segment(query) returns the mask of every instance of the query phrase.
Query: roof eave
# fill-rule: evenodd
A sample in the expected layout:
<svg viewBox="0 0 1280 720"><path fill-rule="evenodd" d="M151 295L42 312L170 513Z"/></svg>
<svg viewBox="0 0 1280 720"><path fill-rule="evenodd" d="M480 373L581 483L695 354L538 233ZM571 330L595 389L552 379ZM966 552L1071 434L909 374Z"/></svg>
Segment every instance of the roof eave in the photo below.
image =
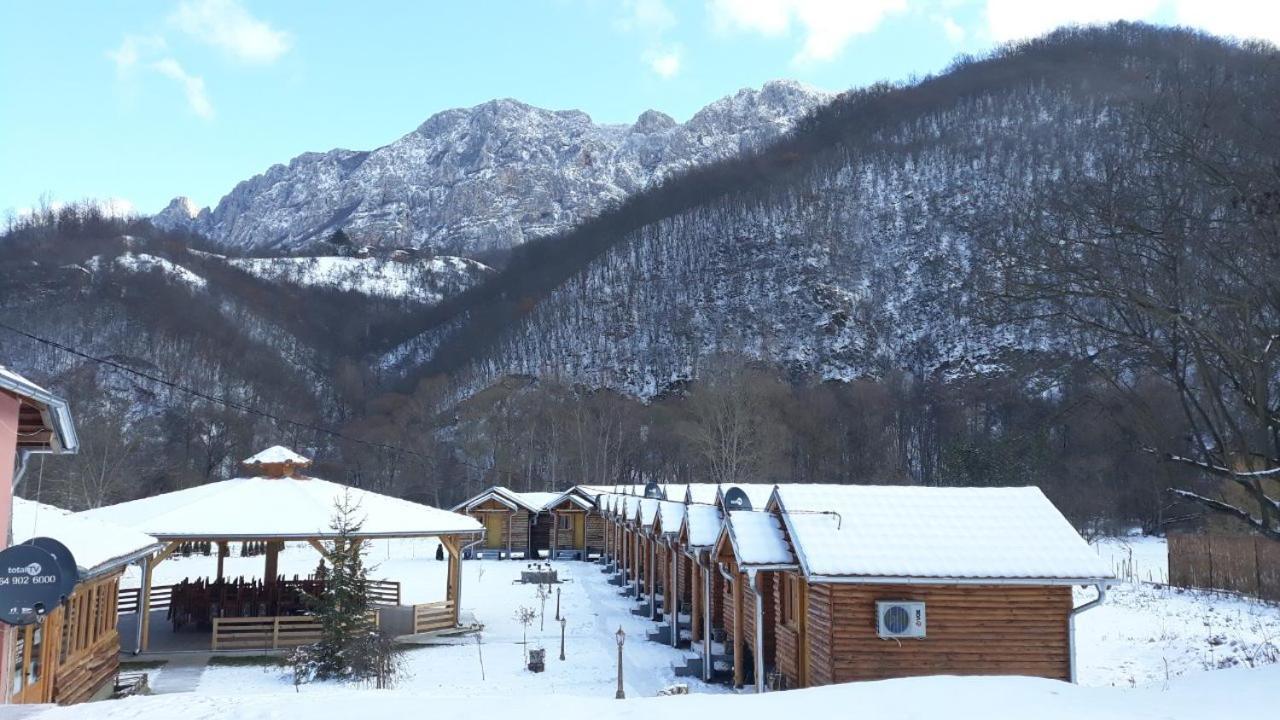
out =
<svg viewBox="0 0 1280 720"><path fill-rule="evenodd" d="M1002 578L986 577L928 577L894 576L832 575L817 575L805 573L806 582L817 584L877 584L910 585L990 585L1013 586L1071 586L1109 584L1117 582L1116 578L1089 577L1063 578L1028 577L1020 578L1006 577Z"/></svg>

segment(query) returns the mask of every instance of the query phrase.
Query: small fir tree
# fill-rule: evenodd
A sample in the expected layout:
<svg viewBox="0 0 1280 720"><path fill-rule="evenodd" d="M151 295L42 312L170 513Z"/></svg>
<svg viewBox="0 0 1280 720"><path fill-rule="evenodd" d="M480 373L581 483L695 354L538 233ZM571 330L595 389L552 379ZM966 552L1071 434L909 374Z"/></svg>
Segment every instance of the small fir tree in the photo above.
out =
<svg viewBox="0 0 1280 720"><path fill-rule="evenodd" d="M295 685L317 680L347 680L373 684L380 689L392 686L401 670L400 649L389 636L378 629L367 591L367 571L363 559L363 542L358 536L364 521L357 516L359 508L347 492L336 504L331 527L337 537L325 547L332 567L316 573L325 580L323 592L314 602L314 611L321 624L320 640L315 644L299 647L292 656Z"/></svg>

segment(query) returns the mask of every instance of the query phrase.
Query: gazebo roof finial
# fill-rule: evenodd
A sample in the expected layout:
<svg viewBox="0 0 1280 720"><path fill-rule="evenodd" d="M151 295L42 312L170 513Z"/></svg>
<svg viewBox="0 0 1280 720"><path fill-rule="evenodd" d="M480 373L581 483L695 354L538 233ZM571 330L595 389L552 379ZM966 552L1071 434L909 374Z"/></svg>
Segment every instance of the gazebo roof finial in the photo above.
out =
<svg viewBox="0 0 1280 720"><path fill-rule="evenodd" d="M312 463L311 459L300 455L283 446L278 445L266 449L242 461L243 465L250 471L257 472L269 477L280 477L293 476L298 469L309 467Z"/></svg>

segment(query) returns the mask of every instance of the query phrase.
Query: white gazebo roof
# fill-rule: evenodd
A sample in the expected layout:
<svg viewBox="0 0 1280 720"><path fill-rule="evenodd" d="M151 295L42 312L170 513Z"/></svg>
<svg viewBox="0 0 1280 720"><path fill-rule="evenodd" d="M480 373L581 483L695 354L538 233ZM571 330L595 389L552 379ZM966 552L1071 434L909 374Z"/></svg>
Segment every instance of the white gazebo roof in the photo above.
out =
<svg viewBox="0 0 1280 720"><path fill-rule="evenodd" d="M50 537L66 545L74 557L83 577L92 577L157 550L162 546L156 538L133 529L72 513L54 506L15 497L13 501L13 544L20 544L35 537Z"/></svg>
<svg viewBox="0 0 1280 720"><path fill-rule="evenodd" d="M479 522L468 516L364 490L310 477L252 477L227 480L88 511L83 516L127 526L165 540L194 539L309 539L335 536L330 526L337 505L347 493L363 522L359 537L423 537L458 534L479 534L484 530Z"/></svg>

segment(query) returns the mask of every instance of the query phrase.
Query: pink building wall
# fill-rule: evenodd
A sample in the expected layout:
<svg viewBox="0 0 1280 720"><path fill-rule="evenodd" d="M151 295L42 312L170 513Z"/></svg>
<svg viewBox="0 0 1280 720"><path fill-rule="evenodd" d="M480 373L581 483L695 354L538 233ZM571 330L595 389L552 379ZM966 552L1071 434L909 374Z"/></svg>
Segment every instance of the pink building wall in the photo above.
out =
<svg viewBox="0 0 1280 720"><path fill-rule="evenodd" d="M13 395L0 391L0 549L7 548L11 540L12 499L13 495L13 475L16 467L17 453L17 439L20 401ZM8 704L11 686L12 630L6 626L0 626L0 704Z"/></svg>

